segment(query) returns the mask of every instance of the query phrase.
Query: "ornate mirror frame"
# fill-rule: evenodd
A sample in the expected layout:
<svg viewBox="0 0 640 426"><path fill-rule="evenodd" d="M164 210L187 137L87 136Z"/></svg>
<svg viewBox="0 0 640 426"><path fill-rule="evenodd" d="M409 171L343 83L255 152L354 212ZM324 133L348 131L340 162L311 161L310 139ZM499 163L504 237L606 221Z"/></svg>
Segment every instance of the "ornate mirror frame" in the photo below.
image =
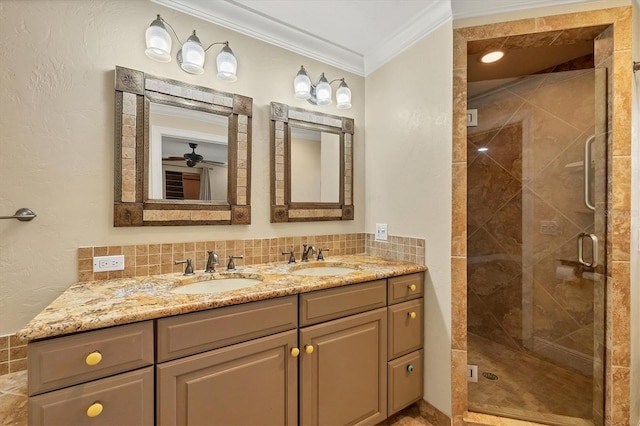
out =
<svg viewBox="0 0 640 426"><path fill-rule="evenodd" d="M342 220L354 220L353 192L353 147L354 119L331 115L289 106L281 103L271 102L271 139L271 223ZM290 125L340 134L340 150L341 154L339 203L304 203L291 201L291 157Z"/></svg>
<svg viewBox="0 0 640 426"><path fill-rule="evenodd" d="M154 76L144 72L117 66L115 72L115 154L114 177L114 226L210 225L249 224L251 220L250 199L252 98L220 91ZM229 156L227 202L215 204L203 201L149 200L149 103L151 102L171 105L228 116L228 152Z"/></svg>

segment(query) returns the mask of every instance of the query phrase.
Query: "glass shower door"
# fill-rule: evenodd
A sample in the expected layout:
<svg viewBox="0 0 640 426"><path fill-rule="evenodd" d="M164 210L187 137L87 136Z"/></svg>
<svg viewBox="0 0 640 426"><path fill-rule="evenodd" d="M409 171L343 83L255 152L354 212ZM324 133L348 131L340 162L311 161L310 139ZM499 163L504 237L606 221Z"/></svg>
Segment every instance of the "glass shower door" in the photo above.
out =
<svg viewBox="0 0 640 426"><path fill-rule="evenodd" d="M468 129L468 306L469 364L478 364L479 383L469 383L469 405L472 410L553 424L565 424L578 417L603 425L604 327L607 146L606 81L605 70L592 69L527 76L482 96L469 99L469 108L478 109L478 127Z"/></svg>

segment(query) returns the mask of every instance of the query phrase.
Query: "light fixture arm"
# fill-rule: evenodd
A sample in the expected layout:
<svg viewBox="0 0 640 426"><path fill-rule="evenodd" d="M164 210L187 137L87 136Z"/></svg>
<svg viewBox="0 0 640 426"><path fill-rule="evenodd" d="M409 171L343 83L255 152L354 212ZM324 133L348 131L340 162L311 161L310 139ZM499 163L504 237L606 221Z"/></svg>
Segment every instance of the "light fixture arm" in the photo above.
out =
<svg viewBox="0 0 640 426"><path fill-rule="evenodd" d="M213 43L203 50L205 51L205 52L209 50L212 46L217 45L226 45L224 46L229 47L229 42L227 41L223 41L225 42L217 42Z"/></svg>
<svg viewBox="0 0 640 426"><path fill-rule="evenodd" d="M181 46L184 44L180 39L177 34L173 27L165 20L160 16L162 15L157 14L157 19L170 28L177 41L178 41Z"/></svg>

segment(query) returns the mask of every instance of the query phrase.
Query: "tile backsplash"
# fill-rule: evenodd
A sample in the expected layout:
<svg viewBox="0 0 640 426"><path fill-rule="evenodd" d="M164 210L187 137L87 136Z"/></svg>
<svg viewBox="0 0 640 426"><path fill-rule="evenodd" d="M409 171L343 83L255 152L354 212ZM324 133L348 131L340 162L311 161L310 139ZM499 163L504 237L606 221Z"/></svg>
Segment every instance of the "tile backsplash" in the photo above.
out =
<svg viewBox="0 0 640 426"><path fill-rule="evenodd" d="M27 348L26 344L18 341L15 335L10 336L0 336L0 375L26 370L27 368Z"/></svg>
<svg viewBox="0 0 640 426"><path fill-rule="evenodd" d="M214 250L218 254L221 266L225 266L229 255L243 255L244 259L236 260L237 266L284 261L288 259L282 252L294 249L296 258L300 258L303 243L307 243L317 247L330 249L325 254L328 260L332 256L364 253L393 260L401 260L421 264L425 264L424 249L424 239L394 236L390 236L387 242L375 241L372 233L351 233L257 239L208 241L114 246L79 247L78 252L78 281L83 282L94 280L142 276L179 272L184 269L184 265L175 265L174 261L192 258L195 271L204 269L207 259L207 251ZM93 272L93 256L121 255L125 257L125 269L121 271L101 272Z"/></svg>

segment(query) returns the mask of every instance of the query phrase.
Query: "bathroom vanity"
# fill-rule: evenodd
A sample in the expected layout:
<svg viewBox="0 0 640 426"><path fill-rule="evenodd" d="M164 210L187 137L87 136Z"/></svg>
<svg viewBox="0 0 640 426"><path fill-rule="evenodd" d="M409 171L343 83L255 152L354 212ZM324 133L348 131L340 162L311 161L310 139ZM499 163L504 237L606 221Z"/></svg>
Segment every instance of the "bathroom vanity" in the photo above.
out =
<svg viewBox="0 0 640 426"><path fill-rule="evenodd" d="M169 291L186 282L177 277L118 280L107 282L83 283L104 297L122 297L120 301L109 300L126 319L119 319L116 313L101 321L76 305L76 317L49 323L48 331L41 325L58 314L52 305L21 332L29 342L29 424L201 424L224 425L270 424L303 425L376 424L422 397L423 377L423 304L424 266L356 256L343 257L369 261L357 263L354 273L336 276L303 276L283 273L290 265L253 265L260 271L262 283L251 288L210 295L178 295ZM127 299L139 297L144 292L147 304L139 305L136 312L127 311ZM91 310L86 288L68 289ZM72 327L89 329L70 334Z"/></svg>

